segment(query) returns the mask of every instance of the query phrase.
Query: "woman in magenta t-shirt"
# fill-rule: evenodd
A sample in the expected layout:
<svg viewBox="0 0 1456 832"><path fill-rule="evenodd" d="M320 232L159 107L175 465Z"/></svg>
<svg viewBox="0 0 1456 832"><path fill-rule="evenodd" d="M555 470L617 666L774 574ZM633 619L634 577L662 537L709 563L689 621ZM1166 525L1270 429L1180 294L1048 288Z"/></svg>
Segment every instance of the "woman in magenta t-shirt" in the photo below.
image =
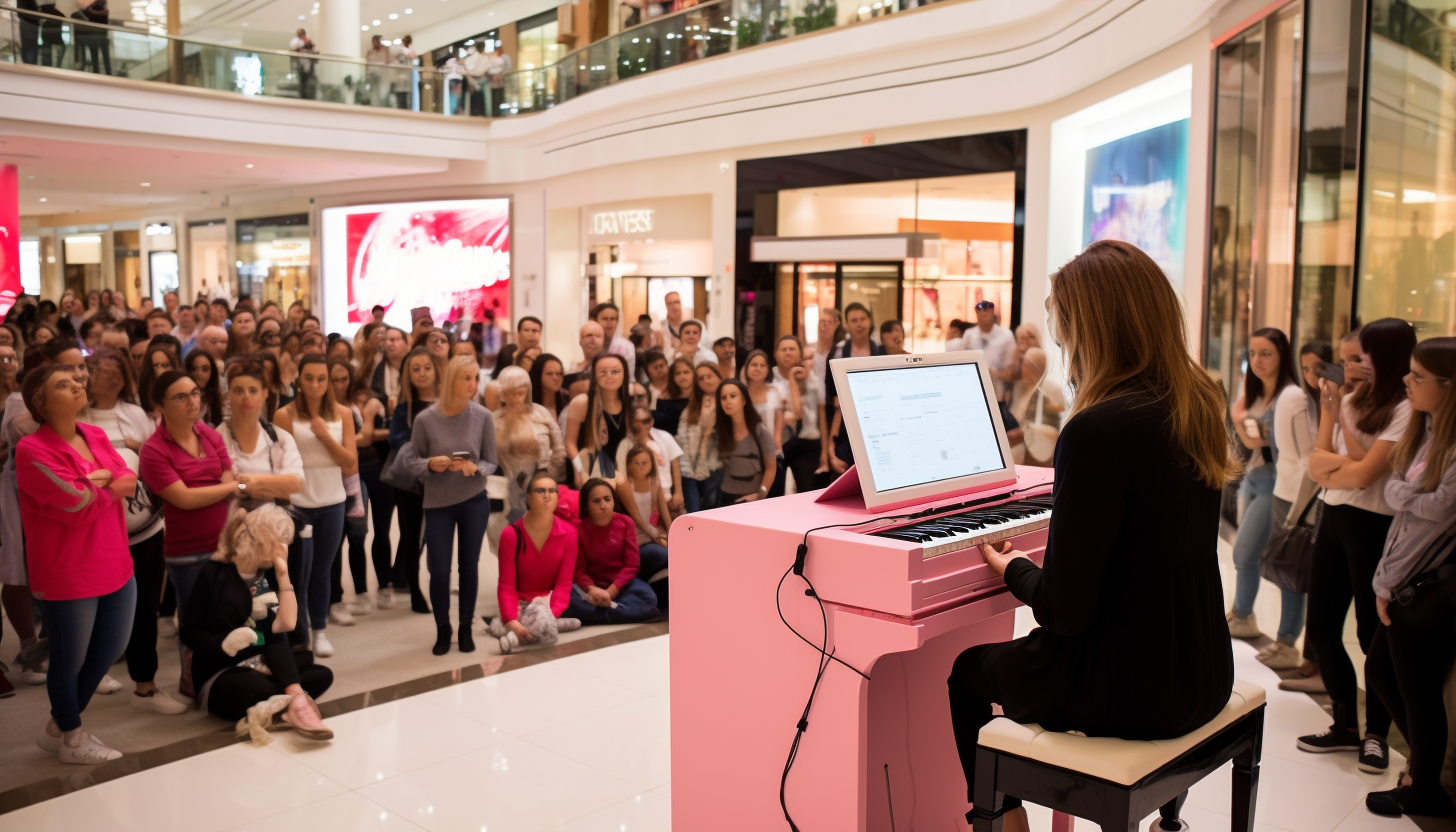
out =
<svg viewBox="0 0 1456 832"><path fill-rule="evenodd" d="M16 467L31 593L43 602L51 654L47 682L52 718L36 739L43 749L57 752L62 763L98 764L123 756L81 729L81 715L105 674L127 646L136 602L136 590L122 501L135 493L136 476L116 453L104 431L75 421L88 402L84 381L73 365L50 364L30 371L20 391L28 410L41 427L16 445Z"/></svg>
<svg viewBox="0 0 1456 832"><path fill-rule="evenodd" d="M166 533L163 551L168 579L174 587L179 613L185 611L198 570L213 554L228 516L228 498L240 493L224 442L218 433L201 420L201 390L187 373L173 370L160 375L153 384L152 397L162 419L156 431L141 447L139 468L142 481L162 499Z"/></svg>

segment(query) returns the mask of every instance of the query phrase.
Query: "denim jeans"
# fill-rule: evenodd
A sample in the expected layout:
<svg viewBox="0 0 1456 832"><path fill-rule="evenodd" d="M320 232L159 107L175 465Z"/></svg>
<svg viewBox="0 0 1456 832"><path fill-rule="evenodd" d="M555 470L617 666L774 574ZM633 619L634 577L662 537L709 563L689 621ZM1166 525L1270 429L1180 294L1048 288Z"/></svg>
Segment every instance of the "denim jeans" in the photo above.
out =
<svg viewBox="0 0 1456 832"><path fill-rule="evenodd" d="M449 627L450 583L449 570L458 532L459 622L462 629L471 627L478 591L478 561L490 515L489 494L483 492L456 505L424 509L427 568L430 578L430 601L438 627Z"/></svg>
<svg viewBox="0 0 1456 832"><path fill-rule="evenodd" d="M75 730L81 726L81 715L111 664L119 658L126 647L130 636L137 597L136 581L133 576L119 589L105 596L46 602L46 619L49 635L50 662L46 683L53 717L61 731Z"/></svg>
<svg viewBox="0 0 1456 832"><path fill-rule="evenodd" d="M201 568L212 556L212 551L194 554L169 557L165 558L165 568L168 581L173 587L176 598L178 621L185 619L188 602L198 574Z"/></svg>
<svg viewBox="0 0 1456 832"><path fill-rule="evenodd" d="M1246 499L1246 506L1233 547L1233 560L1236 572L1235 592L1233 606L1234 614L1242 617L1250 615L1259 589L1261 577L1261 555L1270 535L1272 524L1272 504L1275 473L1273 464L1265 464L1248 472L1240 487L1240 495Z"/></svg>
<svg viewBox="0 0 1456 832"><path fill-rule="evenodd" d="M590 602L588 593L578 585L573 585L569 605L563 617L579 618L584 625L598 625L628 623L645 620L658 612L656 595L641 577L634 579L620 591L615 600L617 608L599 607Z"/></svg>
<svg viewBox="0 0 1456 832"><path fill-rule="evenodd" d="M301 625L303 620L302 609L306 606L308 625L315 630L326 629L331 594L332 566L338 554L344 526L346 501L328 506L313 508L295 507L313 528L311 542L312 555L306 564L306 574L299 585L306 588L306 605L303 597L299 599Z"/></svg>
<svg viewBox="0 0 1456 832"><path fill-rule="evenodd" d="M686 512L692 513L717 507L720 497L720 489L723 473L722 468L711 473L706 479L697 480L684 477L682 481L684 494L684 505Z"/></svg>
<svg viewBox="0 0 1456 832"><path fill-rule="evenodd" d="M646 543L639 546L640 560L638 578L645 582L649 580L658 572L668 567L668 546L656 543Z"/></svg>

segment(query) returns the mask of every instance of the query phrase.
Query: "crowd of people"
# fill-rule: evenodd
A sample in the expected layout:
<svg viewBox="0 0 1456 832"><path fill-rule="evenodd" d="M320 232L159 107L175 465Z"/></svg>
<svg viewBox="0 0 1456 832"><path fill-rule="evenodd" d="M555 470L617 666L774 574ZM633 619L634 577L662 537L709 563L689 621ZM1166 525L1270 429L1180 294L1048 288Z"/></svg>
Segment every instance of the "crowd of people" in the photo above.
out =
<svg viewBox="0 0 1456 832"><path fill-rule="evenodd" d="M1296 354L1282 330L1260 328L1249 337L1247 374L1229 417L1246 461L1239 491L1242 514L1234 544L1235 594L1227 618L1232 638L1262 638L1253 608L1263 577L1274 581L1281 594L1276 639L1257 655L1269 668L1298 671L1281 688L1329 694L1334 722L1328 731L1297 738L1298 748L1311 753L1354 753L1360 770L1380 774L1389 768L1388 732L1394 723L1410 746L1409 766L1394 789L1369 794L1367 808L1380 815L1449 815L1454 807L1439 782L1446 751L1447 724L1442 690L1456 650L1450 624L1435 597L1450 580L1451 518L1456 515L1456 397L1450 389L1456 374L1456 338L1436 337L1418 343L1414 328L1403 320L1382 318L1345 335L1336 347L1317 341L1303 344ZM1345 620L1353 601L1368 691L1361 714L1355 669L1343 640ZM1300 546L1301 532L1313 546Z"/></svg>

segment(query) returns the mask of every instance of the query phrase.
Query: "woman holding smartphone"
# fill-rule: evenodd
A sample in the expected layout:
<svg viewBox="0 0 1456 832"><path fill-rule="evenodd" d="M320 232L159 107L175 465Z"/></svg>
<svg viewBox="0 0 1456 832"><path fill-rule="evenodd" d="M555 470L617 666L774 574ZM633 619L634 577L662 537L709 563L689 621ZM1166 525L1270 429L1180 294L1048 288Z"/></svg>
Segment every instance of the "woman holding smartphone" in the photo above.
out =
<svg viewBox="0 0 1456 832"><path fill-rule="evenodd" d="M1301 396L1293 371L1293 362L1287 337L1278 329L1264 327L1250 337L1248 349L1248 369L1242 394L1231 407L1231 416L1241 443L1252 452L1239 491L1245 507L1233 549L1233 558L1237 576L1233 606L1227 617L1230 635L1236 638L1256 638L1261 636L1253 611L1261 577L1261 556L1270 534L1273 514L1271 508L1277 475L1275 438L1276 402L1284 391Z"/></svg>
<svg viewBox="0 0 1456 832"><path fill-rule="evenodd" d="M1162 270L1142 251L1122 241L1095 242L1051 277L1048 307L1064 350L1075 406L1059 437L1052 518L1042 567L1008 547L984 545L980 553L1017 599L1028 605L1041 625L1024 638L969 648L956 659L949 681L951 721L967 784L975 784L978 731L992 719L994 702L1016 722L1038 722L1048 730L1140 740L1180 738L1207 723L1228 704L1234 677L1231 645L1226 632L1217 548L1221 491L1238 471L1228 454L1223 391L1188 352L1182 306ZM1007 832L1027 830L1025 810L1011 797L1002 821ZM968 828L975 810L961 822Z"/></svg>
<svg viewBox="0 0 1456 832"><path fill-rule="evenodd" d="M451 358L442 377L440 401L415 418L407 461L424 485L423 502L431 601L438 631L433 655L443 655L449 650L453 632L449 620L451 558L456 551L458 531L459 616L458 649L465 654L475 649L471 630L478 590L478 560L491 510L485 480L497 468L496 433L491 413L474 400L478 390L479 366L471 356Z"/></svg>
<svg viewBox="0 0 1456 832"><path fill-rule="evenodd" d="M1391 455L1412 417L1404 383L1416 341L1414 329L1405 321L1388 317L1363 326L1359 332L1360 355L1345 363L1346 384L1354 384L1354 392L1342 396L1333 381L1321 380L1321 418L1315 449L1309 460L1310 477L1324 488L1324 507L1314 544L1307 614L1307 642L1312 646L1333 706L1334 725L1326 732L1299 737L1296 746L1311 753L1351 751L1359 753L1358 768L1375 774L1386 771L1389 759L1386 738L1392 718L1378 696L1367 696L1364 738L1360 732L1356 674L1343 641L1344 624L1352 598L1355 606L1358 638L1367 655L1379 620L1372 582L1395 512L1383 495L1391 473Z"/></svg>

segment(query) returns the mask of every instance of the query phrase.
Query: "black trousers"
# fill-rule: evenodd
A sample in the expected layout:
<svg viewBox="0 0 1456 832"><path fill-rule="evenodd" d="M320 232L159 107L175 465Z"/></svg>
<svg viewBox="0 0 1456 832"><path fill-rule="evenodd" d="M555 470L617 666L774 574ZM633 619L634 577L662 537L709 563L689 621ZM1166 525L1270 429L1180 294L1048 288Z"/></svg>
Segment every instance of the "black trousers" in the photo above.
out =
<svg viewBox="0 0 1456 832"><path fill-rule="evenodd" d="M245 716L249 707L274 695L284 694L286 686L294 682L286 682L277 674L264 674L248 668L232 667L222 672L213 682L208 699L208 710L215 715L230 720L237 720ZM297 682L312 697L316 699L324 694L332 684L333 672L326 666L310 664L297 669Z"/></svg>
<svg viewBox="0 0 1456 832"><path fill-rule="evenodd" d="M819 439L806 439L795 437L784 444L784 464L793 474L797 491L801 493L826 487L827 483L820 482L827 477L815 473L819 465L822 445ZM778 478L781 481L785 479L781 469Z"/></svg>
<svg viewBox="0 0 1456 832"><path fill-rule="evenodd" d="M399 524L399 539L394 562L395 588L409 587L412 604L417 608L423 608L425 600L421 585L419 565L424 534L424 512L422 495L396 489L395 499Z"/></svg>
<svg viewBox="0 0 1456 832"><path fill-rule="evenodd" d="M1378 626L1367 655L1365 670L1370 699L1379 696L1410 746L1410 770L1415 790L1429 794L1441 792L1440 778L1447 747L1448 726L1443 697L1443 686L1456 655L1456 622L1448 614L1437 620L1419 621L1404 607L1391 602L1388 612L1393 624Z"/></svg>
<svg viewBox="0 0 1456 832"><path fill-rule="evenodd" d="M370 554L378 587L382 589L394 586L404 589L405 585L395 583L392 566L393 552L390 542L390 532L395 511L395 488L379 480L380 468L361 468L360 473L361 480L369 496L369 506L374 534L370 543ZM355 571L356 580L359 573Z"/></svg>
<svg viewBox="0 0 1456 832"><path fill-rule="evenodd" d="M158 532L151 537L130 547L137 587L137 594L133 624L125 653L129 677L135 682L153 682L158 666L157 641L158 634L157 621L162 595L165 572L163 549L164 532Z"/></svg>
<svg viewBox="0 0 1456 832"><path fill-rule="evenodd" d="M990 645L980 645L963 651L955 661L948 683L951 720L959 758L964 772L967 786L967 802L973 802L975 779L975 761L979 731L994 718L992 704L1001 702L1001 694L993 676L983 666L983 659ZM1007 796L1003 804L1008 810L1022 806L1020 799Z"/></svg>
<svg viewBox="0 0 1456 832"><path fill-rule="evenodd" d="M1353 599L1355 609L1358 639L1368 657L1378 624L1372 580L1393 518L1347 505L1325 506L1323 510L1314 543L1306 619L1306 643L1312 647L1333 704L1337 727L1359 732L1358 685L1355 671L1343 641L1345 621ZM1366 696L1366 733L1386 737L1392 720L1379 696Z"/></svg>

